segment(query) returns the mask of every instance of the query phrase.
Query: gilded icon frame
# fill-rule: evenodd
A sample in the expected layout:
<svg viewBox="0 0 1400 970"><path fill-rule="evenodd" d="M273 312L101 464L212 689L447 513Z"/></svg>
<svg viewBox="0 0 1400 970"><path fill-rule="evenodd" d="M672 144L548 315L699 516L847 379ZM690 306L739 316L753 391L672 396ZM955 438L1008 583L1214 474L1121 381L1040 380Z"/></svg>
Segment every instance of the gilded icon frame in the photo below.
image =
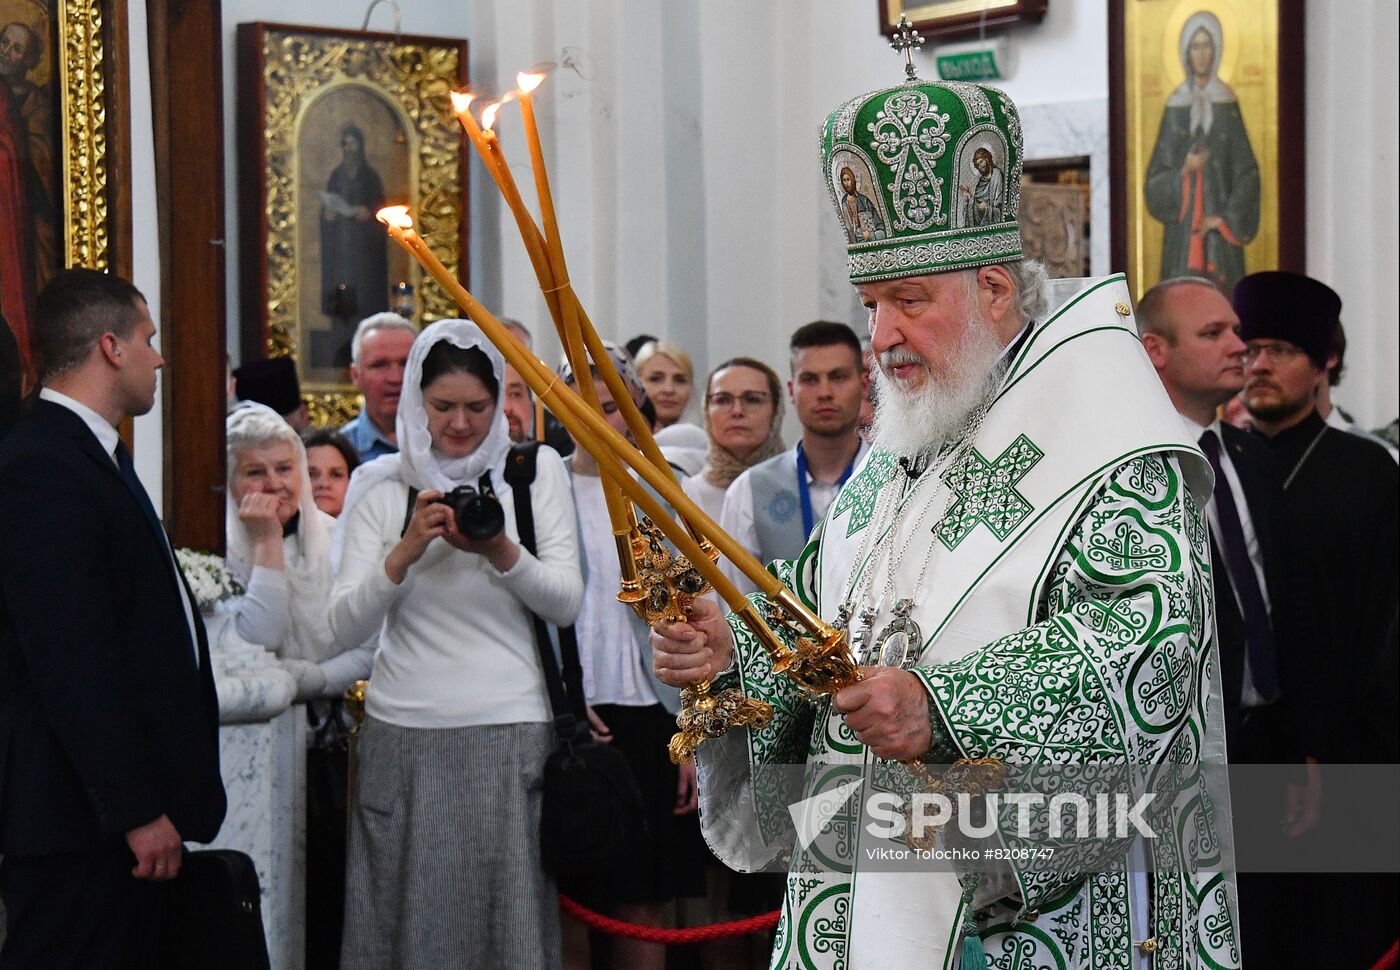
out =
<svg viewBox="0 0 1400 970"><path fill-rule="evenodd" d="M304 399L316 426L337 426L357 414L361 401L348 375L349 334L358 319L391 306L380 279L413 285L415 323L459 315L454 301L394 245L372 215L376 182L384 204L406 203L412 206L420 233L458 279L468 279L467 153L464 136L448 95L467 83L467 43L464 39L358 31L258 22L238 26L240 273L243 360L289 355L298 361ZM331 296L329 282L343 278L339 296ZM338 143L343 158L337 166L330 155Z"/></svg>
<svg viewBox="0 0 1400 970"><path fill-rule="evenodd" d="M1113 270L1126 272L1135 299L1166 275L1202 275L1212 279L1228 296L1240 275L1269 269L1305 269L1304 89L1303 0L1112 0L1109 10L1111 257ZM1206 109L1192 106L1187 29L1203 41L1210 35L1224 38L1206 73L1220 93L1207 95L1216 133L1198 123ZM1230 141L1253 152L1258 189L1248 188L1241 163L1226 170L1224 159L1244 156L1225 145ZM1183 117L1195 136L1179 168L1169 145ZM1199 183L1184 161L1193 150L1222 167L1202 169ZM1243 129L1244 137L1226 138L1230 124ZM1237 213L1242 232L1233 232L1230 213ZM1203 221L1219 213L1223 225Z"/></svg>
<svg viewBox="0 0 1400 970"><path fill-rule="evenodd" d="M52 230L50 266L33 266L26 320L32 318L32 298L56 270L77 265L131 276L132 260L130 189L129 75L126 0L0 0L0 29L19 22L41 37L39 55L20 77L51 117L44 142L50 161L33 161L45 169L37 178L38 190L53 209L42 217ZM37 220L28 227L32 232L15 250L38 251L40 231ZM31 347L23 362L32 378L35 365ZM30 344L27 333L21 347ZM28 120L17 114L16 122Z"/></svg>

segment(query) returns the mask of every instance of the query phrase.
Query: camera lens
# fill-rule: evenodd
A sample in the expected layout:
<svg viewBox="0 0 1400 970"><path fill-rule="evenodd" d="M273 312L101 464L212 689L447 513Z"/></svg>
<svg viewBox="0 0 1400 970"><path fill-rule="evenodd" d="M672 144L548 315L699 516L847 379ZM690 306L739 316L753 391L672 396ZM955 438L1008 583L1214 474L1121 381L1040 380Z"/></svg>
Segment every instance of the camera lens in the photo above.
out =
<svg viewBox="0 0 1400 970"><path fill-rule="evenodd" d="M494 496L464 485L456 488L443 499L453 510L458 531L468 538L479 541L494 537L501 532L505 525L503 507Z"/></svg>

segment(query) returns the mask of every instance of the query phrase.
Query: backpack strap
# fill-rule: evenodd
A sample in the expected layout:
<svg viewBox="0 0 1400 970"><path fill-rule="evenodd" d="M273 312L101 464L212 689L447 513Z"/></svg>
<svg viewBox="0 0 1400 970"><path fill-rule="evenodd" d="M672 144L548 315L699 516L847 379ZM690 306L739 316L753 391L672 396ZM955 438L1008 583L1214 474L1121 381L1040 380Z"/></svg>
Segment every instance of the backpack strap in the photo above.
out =
<svg viewBox="0 0 1400 970"><path fill-rule="evenodd" d="M410 486L408 492L405 516L401 529L400 538L405 535L409 526L410 526L416 505L416 499L420 492L416 487Z"/></svg>
<svg viewBox="0 0 1400 970"><path fill-rule="evenodd" d="M562 676L549 640L548 624L531 610L536 642L553 711L556 736L561 740L569 740L578 732L586 729L588 722L585 707L577 639L572 625L558 627L560 651L563 667ZM504 479L511 486L517 527L521 543L532 555L538 554L530 488L536 476L539 441L526 441L513 445L506 459Z"/></svg>

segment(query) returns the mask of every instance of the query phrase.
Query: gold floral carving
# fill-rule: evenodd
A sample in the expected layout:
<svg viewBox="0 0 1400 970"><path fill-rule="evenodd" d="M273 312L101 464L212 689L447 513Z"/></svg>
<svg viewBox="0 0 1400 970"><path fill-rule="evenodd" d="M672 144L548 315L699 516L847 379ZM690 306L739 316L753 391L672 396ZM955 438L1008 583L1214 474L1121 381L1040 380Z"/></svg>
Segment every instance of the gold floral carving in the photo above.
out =
<svg viewBox="0 0 1400 970"><path fill-rule="evenodd" d="M451 108L449 94L459 82L459 51L455 46L400 43L377 37L352 37L271 29L265 32L263 49L265 202L267 281L267 355L298 357L297 332L298 285L296 156L297 122L305 100L322 87L352 80L371 84L400 108L417 131L412 207L422 236L455 274L460 264L459 224L462 217L460 165L461 129ZM304 394L314 426L336 426L357 414L362 402L352 387ZM419 319L430 320L459 315L455 304L430 277L423 276L418 295Z"/></svg>
<svg viewBox="0 0 1400 970"><path fill-rule="evenodd" d="M64 265L79 265L99 269L110 268L110 219L106 122L102 0L61 0L59 7L59 63L62 82L61 125L63 171Z"/></svg>

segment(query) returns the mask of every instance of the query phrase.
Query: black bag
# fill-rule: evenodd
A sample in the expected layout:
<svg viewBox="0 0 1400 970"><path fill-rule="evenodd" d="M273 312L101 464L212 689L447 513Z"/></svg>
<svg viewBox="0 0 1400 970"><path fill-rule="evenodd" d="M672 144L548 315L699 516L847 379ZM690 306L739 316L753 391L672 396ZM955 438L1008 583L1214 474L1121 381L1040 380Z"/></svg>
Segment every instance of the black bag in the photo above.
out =
<svg viewBox="0 0 1400 970"><path fill-rule="evenodd" d="M235 850L204 850L186 853L178 876L171 884L162 926L160 970L269 970L270 964L261 915L258 877L250 857Z"/></svg>
<svg viewBox="0 0 1400 970"><path fill-rule="evenodd" d="M535 636L551 704L557 745L545 764L541 835L542 856L546 869L557 877L586 878L625 863L620 848L632 843L646 825L641 794L625 757L616 749L592 740L586 713L577 642L572 626L559 628L562 677L544 620L532 614ZM512 489L517 526L522 545L535 555L536 543L529 487L535 476L538 442L527 442L513 447L506 461L505 478Z"/></svg>

